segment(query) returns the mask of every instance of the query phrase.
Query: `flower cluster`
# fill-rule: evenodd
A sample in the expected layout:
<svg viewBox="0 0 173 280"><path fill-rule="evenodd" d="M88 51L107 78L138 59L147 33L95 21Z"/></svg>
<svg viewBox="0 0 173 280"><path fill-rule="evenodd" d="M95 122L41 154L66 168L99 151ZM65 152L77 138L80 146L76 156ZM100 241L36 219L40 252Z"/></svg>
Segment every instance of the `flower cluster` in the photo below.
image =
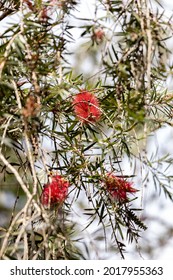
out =
<svg viewBox="0 0 173 280"><path fill-rule="evenodd" d="M67 197L68 192L69 182L66 180L60 175L55 175L51 177L52 181L44 186L41 196L41 203L45 208L49 208L56 205L60 205L64 202Z"/></svg>
<svg viewBox="0 0 173 280"><path fill-rule="evenodd" d="M101 111L99 106L99 102L96 96L90 92L83 90L75 96L73 101L74 111L79 120L84 124L94 123L98 121L99 120L101 115Z"/></svg>
<svg viewBox="0 0 173 280"><path fill-rule="evenodd" d="M125 202L128 201L127 194L128 193L134 193L138 191L136 189L132 187L132 183L129 182L122 178L116 176L110 173L108 173L105 179L105 185L106 189L110 195L110 197L121 202Z"/></svg>

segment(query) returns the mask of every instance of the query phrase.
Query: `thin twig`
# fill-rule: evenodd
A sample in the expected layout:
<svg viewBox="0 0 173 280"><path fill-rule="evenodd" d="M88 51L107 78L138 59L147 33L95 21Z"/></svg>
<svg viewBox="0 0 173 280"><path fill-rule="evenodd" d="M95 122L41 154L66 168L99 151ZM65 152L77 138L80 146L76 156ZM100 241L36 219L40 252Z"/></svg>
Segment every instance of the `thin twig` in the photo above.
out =
<svg viewBox="0 0 173 280"><path fill-rule="evenodd" d="M23 190L29 199L32 199L33 198L33 194L30 193L27 187L23 181L20 175L16 169L9 163L1 152L0 153L0 158L2 161L6 166L6 167L10 169L10 170L15 176L17 180L21 186Z"/></svg>
<svg viewBox="0 0 173 280"><path fill-rule="evenodd" d="M30 163L33 179L33 194L34 196L37 192L37 177L34 165L34 162L30 146L30 143L29 138L27 133L28 131L27 122L23 116L24 130L24 136L26 144L27 149L28 157ZM16 82L13 80L11 81L14 88L15 93L17 102L18 103L18 107L21 113L22 109L22 106L19 93L18 90Z"/></svg>
<svg viewBox="0 0 173 280"><path fill-rule="evenodd" d="M2 151L2 147L6 136L7 130L13 117L14 116L10 116L8 119L4 129L3 134L1 139L0 148L0 153Z"/></svg>
<svg viewBox="0 0 173 280"><path fill-rule="evenodd" d="M18 35L22 32L20 31L14 35L8 43L6 49L5 54L4 52L3 58L0 64L0 80L1 78L3 69L5 65L7 59L10 53L10 50L13 43L17 36L20 36Z"/></svg>

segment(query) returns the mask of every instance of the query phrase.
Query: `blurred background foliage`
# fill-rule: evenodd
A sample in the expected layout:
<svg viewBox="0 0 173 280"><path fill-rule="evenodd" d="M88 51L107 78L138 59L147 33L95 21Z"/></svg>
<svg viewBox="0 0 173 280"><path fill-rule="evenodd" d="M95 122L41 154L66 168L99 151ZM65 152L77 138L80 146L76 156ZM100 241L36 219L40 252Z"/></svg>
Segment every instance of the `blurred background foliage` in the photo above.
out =
<svg viewBox="0 0 173 280"><path fill-rule="evenodd" d="M172 35L172 17L168 17L160 2L142 0L118 1L86 1L90 11L85 17L84 1L58 0L50 1L22 0L20 1L0 1L0 18L3 28L0 32L0 151L0 210L1 244L3 249L4 237L7 233L15 215L24 208L29 198L18 179L20 177L34 198L38 203L43 185L47 182L49 171L57 172L67 177L71 185L70 193L64 210L67 214L67 225L59 232L66 237L61 244L61 252L57 252L56 259L70 258L125 258L127 252L131 252L131 258L157 258L156 248L164 247L172 235L173 225L168 223L156 213L154 217L150 216L147 209L153 202L172 205L172 176L171 171L173 160L171 150L161 152L157 143L155 134L161 128L172 125L172 94L166 82L172 78L171 48L168 43ZM128 205L113 205L105 199L102 181L107 172L113 172L131 181L139 191ZM72 103L73 96L83 89L92 92L99 99L102 115L101 120L96 124L82 125L75 116ZM165 227L159 229L159 237L152 236L152 225L156 223ZM47 235L51 244L59 244L55 235ZM3 258L13 258L3 250ZM51 252L49 258L53 258Z"/></svg>

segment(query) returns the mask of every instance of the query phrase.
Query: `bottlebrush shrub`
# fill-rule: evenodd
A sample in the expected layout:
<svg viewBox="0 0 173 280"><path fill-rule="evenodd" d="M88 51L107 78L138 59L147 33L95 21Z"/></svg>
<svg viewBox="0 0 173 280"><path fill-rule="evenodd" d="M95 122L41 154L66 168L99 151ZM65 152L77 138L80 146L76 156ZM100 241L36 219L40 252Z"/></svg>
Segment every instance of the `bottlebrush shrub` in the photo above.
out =
<svg viewBox="0 0 173 280"><path fill-rule="evenodd" d="M64 179L61 175L55 175L51 177L52 181L44 186L41 196L41 200L40 198L42 204L45 208L49 208L56 205L62 204L65 200L68 194L68 189L69 185L70 185L68 181Z"/></svg>
<svg viewBox="0 0 173 280"><path fill-rule="evenodd" d="M105 179L105 183L106 189L109 193L111 198L112 198L121 202L125 202L128 201L127 194L130 193L134 193L138 191L136 189L132 187L132 183L127 181L123 178L120 178L110 173L108 173Z"/></svg>
<svg viewBox="0 0 173 280"><path fill-rule="evenodd" d="M74 111L78 119L84 124L94 123L98 121L100 119L101 113L99 102L96 96L90 92L83 90L75 96L73 101Z"/></svg>

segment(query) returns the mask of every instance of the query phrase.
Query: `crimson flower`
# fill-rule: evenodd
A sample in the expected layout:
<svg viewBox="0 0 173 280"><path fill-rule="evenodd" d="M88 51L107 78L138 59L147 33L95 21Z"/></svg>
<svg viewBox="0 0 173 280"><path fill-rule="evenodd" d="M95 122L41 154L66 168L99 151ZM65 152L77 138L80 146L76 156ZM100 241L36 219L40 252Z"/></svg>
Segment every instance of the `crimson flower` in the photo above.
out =
<svg viewBox="0 0 173 280"><path fill-rule="evenodd" d="M99 119L101 115L101 111L99 107L99 102L96 96L90 92L83 90L75 96L73 101L74 111L78 118L83 124L94 123L99 120Z"/></svg>
<svg viewBox="0 0 173 280"><path fill-rule="evenodd" d="M62 176L58 175L55 175L51 177L52 181L44 186L40 199L42 204L45 208L60 204L62 204L65 200L67 196L68 192L69 182L65 180Z"/></svg>
<svg viewBox="0 0 173 280"><path fill-rule="evenodd" d="M127 197L127 193L133 193L138 191L132 187L132 183L129 182L122 178L116 176L110 173L108 173L106 177L105 182L106 188L109 193L111 197L112 198L119 201L124 202L128 200Z"/></svg>

